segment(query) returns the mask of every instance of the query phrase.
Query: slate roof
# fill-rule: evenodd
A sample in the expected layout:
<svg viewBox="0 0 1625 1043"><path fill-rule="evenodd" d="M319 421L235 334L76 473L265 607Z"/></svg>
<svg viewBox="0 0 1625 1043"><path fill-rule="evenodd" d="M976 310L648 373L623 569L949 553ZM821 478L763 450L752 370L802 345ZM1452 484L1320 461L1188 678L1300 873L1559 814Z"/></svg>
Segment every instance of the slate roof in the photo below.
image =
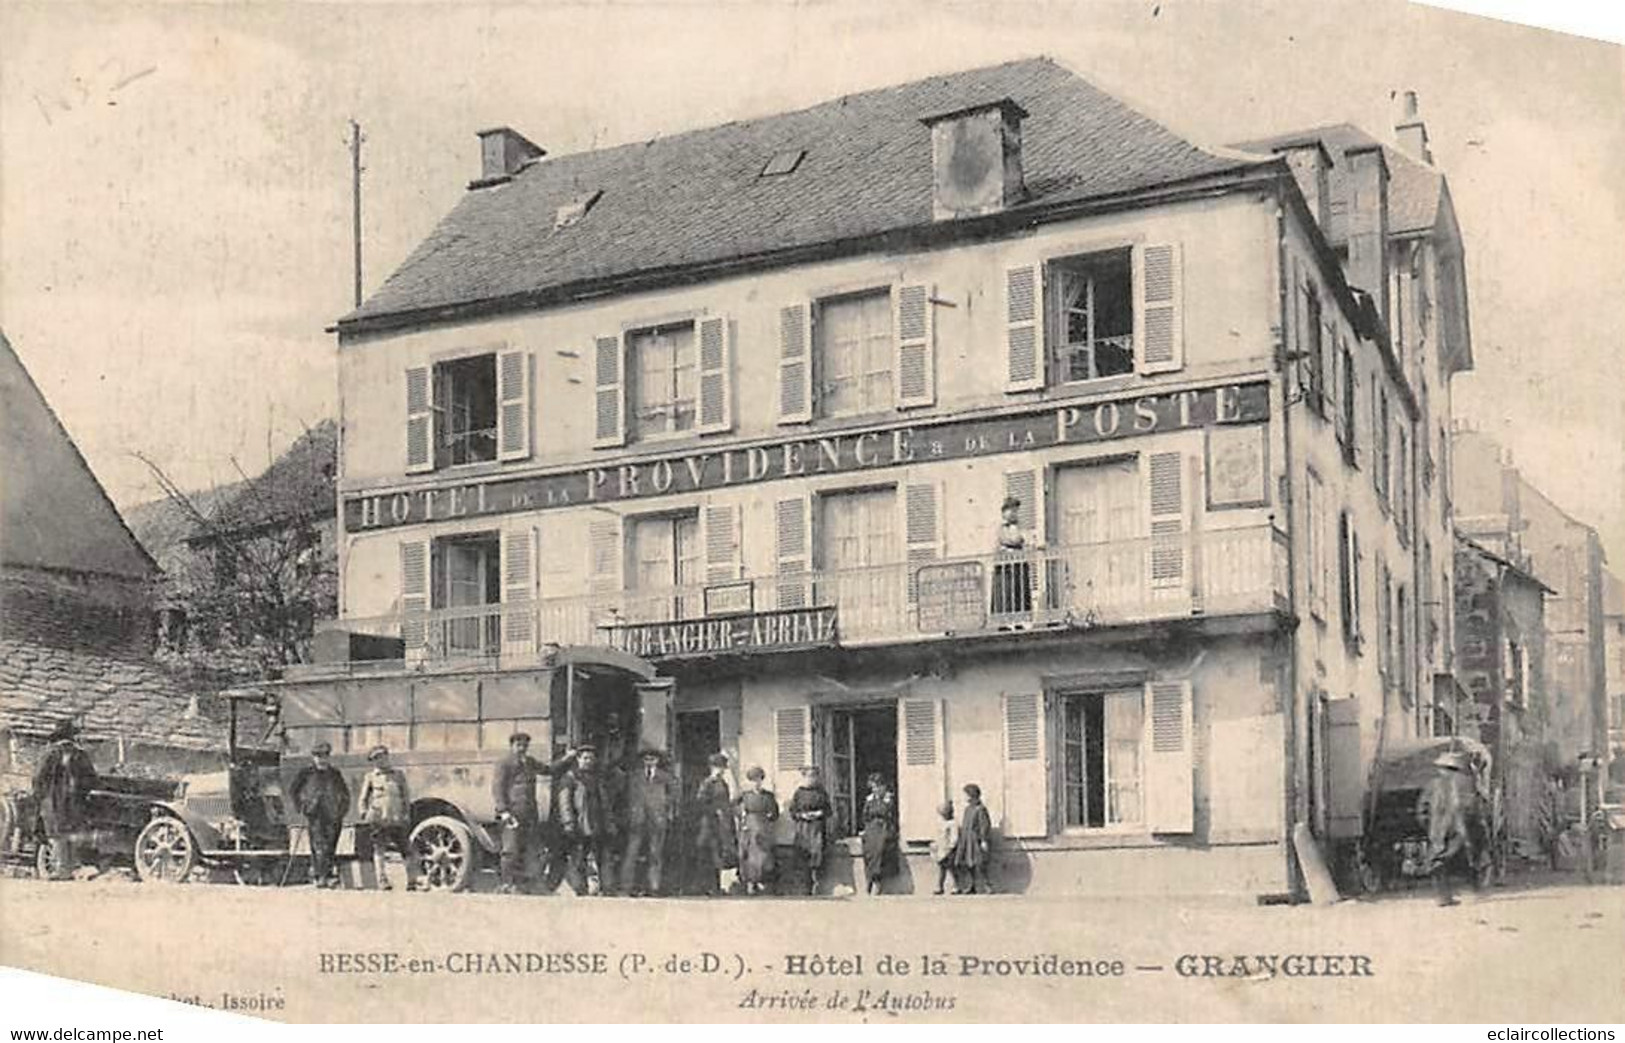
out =
<svg viewBox="0 0 1625 1043"><path fill-rule="evenodd" d="M336 515L336 505L334 480L337 448L337 430L335 421L325 420L306 432L265 471L253 480L241 483L210 512L216 526L230 530L249 529L294 519L317 519Z"/></svg>
<svg viewBox="0 0 1625 1043"><path fill-rule="evenodd" d="M12 639L0 639L0 728L42 738L59 721L70 718L80 721L88 741L111 740L122 736L126 741L194 750L224 749L227 742L227 726L203 712L187 715L194 694L204 703L205 693L153 663L65 650Z"/></svg>
<svg viewBox="0 0 1625 1043"><path fill-rule="evenodd" d="M1031 198L1014 210L1105 197L1263 165L1273 160L1204 151L1045 57L976 69L842 97L811 108L583 153L542 158L500 185L471 189L384 285L339 325L400 313L562 292L570 285L764 255L932 225L932 149L925 117L1010 98L1028 112L1022 126L1024 175ZM580 222L555 231L556 209L594 190L603 195ZM797 168L785 177L758 176L775 153L806 150Z"/></svg>
<svg viewBox="0 0 1625 1043"><path fill-rule="evenodd" d="M1355 125L1340 123L1279 135L1239 144L1234 147L1252 152L1267 153L1291 145L1320 140L1333 162L1328 178L1329 191L1334 201L1350 198L1345 176L1350 168L1343 157L1348 150L1381 146L1389 174L1389 212L1390 234L1399 234L1431 230L1435 226L1446 189L1444 177L1436 169L1381 141ZM1346 241L1343 212L1340 208L1331 215L1331 228L1326 230L1328 239L1335 245Z"/></svg>

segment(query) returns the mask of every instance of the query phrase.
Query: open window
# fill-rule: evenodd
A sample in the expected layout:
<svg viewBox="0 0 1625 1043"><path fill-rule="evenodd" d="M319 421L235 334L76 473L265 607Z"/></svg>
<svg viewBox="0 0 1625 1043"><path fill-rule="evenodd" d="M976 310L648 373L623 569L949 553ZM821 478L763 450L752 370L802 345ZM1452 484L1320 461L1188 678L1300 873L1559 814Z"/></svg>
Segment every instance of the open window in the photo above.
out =
<svg viewBox="0 0 1625 1043"><path fill-rule="evenodd" d="M526 459L531 455L531 410L532 358L526 351L505 351L465 356L407 370L405 376L406 404L406 472L417 473L478 463Z"/></svg>
<svg viewBox="0 0 1625 1043"><path fill-rule="evenodd" d="M1135 370L1132 250L1126 248L1087 254L1049 262L1046 282L1049 338L1048 348L1052 383L1069 383L1130 374Z"/></svg>
<svg viewBox="0 0 1625 1043"><path fill-rule="evenodd" d="M437 468L493 461L497 458L497 368L495 355L480 355L438 364L435 368L436 435L435 462Z"/></svg>

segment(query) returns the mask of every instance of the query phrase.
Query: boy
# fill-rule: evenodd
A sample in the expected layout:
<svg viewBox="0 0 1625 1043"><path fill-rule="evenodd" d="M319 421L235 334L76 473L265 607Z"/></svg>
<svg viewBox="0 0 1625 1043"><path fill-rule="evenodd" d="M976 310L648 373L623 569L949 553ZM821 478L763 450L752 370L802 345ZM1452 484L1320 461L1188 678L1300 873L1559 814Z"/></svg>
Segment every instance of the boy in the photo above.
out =
<svg viewBox="0 0 1625 1043"><path fill-rule="evenodd" d="M938 807L939 819L931 843L931 854L938 867L938 880L933 895L943 895L950 874L953 870L956 857L959 835L959 828L955 821L954 807L952 801L945 801ZM956 873L954 890L959 891Z"/></svg>

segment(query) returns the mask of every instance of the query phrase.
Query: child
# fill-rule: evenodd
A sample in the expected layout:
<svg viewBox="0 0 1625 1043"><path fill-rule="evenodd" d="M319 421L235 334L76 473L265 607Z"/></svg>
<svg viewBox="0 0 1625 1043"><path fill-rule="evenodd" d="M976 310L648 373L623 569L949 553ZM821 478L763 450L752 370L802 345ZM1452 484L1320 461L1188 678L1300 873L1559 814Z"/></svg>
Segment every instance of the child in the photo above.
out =
<svg viewBox="0 0 1625 1043"><path fill-rule="evenodd" d="M939 819L931 843L931 854L938 867L939 875L934 895L942 895L955 862L960 828L956 824L953 802L945 801L938 807ZM955 883L958 891L956 874Z"/></svg>
<svg viewBox="0 0 1625 1043"><path fill-rule="evenodd" d="M989 894L993 891L987 875L990 855L991 818L986 806L982 803L980 787L973 782L963 787L967 802L959 834L956 859L956 870L964 870L963 876L956 871L956 882L960 885L957 893ZM963 887L964 876L970 877L970 888Z"/></svg>

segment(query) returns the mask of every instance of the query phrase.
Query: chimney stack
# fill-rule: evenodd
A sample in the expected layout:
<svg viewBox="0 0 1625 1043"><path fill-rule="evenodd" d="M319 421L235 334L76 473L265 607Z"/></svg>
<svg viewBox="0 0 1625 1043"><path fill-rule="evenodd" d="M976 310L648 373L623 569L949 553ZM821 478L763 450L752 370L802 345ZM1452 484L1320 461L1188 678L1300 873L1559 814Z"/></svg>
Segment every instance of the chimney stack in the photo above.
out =
<svg viewBox="0 0 1625 1043"><path fill-rule="evenodd" d="M999 212L1025 199L1020 122L1029 114L1008 97L1004 99L925 118L921 122L931 129L932 141L933 178L933 217L937 220L971 217Z"/></svg>
<svg viewBox="0 0 1625 1043"><path fill-rule="evenodd" d="M502 181L512 176L528 163L545 155L545 150L506 125L477 132L481 145L482 176L471 187Z"/></svg>
<svg viewBox="0 0 1625 1043"><path fill-rule="evenodd" d="M1280 148L1276 152L1284 156L1313 217L1324 233L1330 236L1331 201L1329 191L1328 178L1332 160L1324 145L1317 139Z"/></svg>
<svg viewBox="0 0 1625 1043"><path fill-rule="evenodd" d="M1345 212L1348 248L1346 277L1349 284L1367 293L1375 304L1382 328L1388 329L1390 305L1387 271L1387 244L1389 228L1388 203L1388 170L1381 145L1372 145L1345 151L1345 159L1350 168L1345 181L1349 195Z"/></svg>
<svg viewBox="0 0 1625 1043"><path fill-rule="evenodd" d="M1402 96L1400 116L1395 128L1396 139L1400 149L1414 158L1430 165L1434 162L1429 148L1427 129L1419 114L1418 98L1415 91L1405 90Z"/></svg>

